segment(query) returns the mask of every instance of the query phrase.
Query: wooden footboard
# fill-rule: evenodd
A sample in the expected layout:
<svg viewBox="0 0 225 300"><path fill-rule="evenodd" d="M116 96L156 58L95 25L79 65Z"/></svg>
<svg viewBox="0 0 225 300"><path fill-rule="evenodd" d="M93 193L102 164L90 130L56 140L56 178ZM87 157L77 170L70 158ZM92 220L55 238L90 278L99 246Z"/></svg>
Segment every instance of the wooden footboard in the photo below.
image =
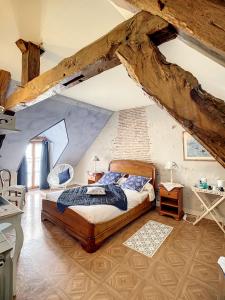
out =
<svg viewBox="0 0 225 300"><path fill-rule="evenodd" d="M116 218L104 223L94 224L90 223L84 218L74 211L68 208L65 209L64 213L60 213L57 209L56 203L45 199L42 200L42 208L41 217L42 221L47 220L61 227L67 232L79 240L83 248L88 252L95 252L99 248L103 241L114 233L146 212L150 209L155 207L155 201L150 202L148 198L140 204L134 208Z"/></svg>

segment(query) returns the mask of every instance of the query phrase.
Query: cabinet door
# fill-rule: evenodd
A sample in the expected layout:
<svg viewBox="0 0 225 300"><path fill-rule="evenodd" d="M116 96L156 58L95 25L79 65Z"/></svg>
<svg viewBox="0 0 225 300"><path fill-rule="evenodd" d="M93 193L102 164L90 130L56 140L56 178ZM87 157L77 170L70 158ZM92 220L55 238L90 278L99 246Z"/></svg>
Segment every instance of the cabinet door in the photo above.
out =
<svg viewBox="0 0 225 300"><path fill-rule="evenodd" d="M10 251L8 251L3 254L0 255L0 299L8 300L12 300L13 294L13 287L12 280L13 282L12 270L13 266L12 264L12 260L10 255Z"/></svg>

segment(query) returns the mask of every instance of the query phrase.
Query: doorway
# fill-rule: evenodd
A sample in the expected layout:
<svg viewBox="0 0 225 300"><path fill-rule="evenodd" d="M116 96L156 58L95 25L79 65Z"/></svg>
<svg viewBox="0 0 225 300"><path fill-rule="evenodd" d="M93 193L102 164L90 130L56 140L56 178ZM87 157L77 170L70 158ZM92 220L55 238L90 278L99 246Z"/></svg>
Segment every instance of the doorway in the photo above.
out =
<svg viewBox="0 0 225 300"><path fill-rule="evenodd" d="M25 185L29 189L45 189L49 188L47 177L50 171L57 163L60 157L67 146L69 141L66 127L65 120L62 120L57 123L49 128L30 140L26 148L25 154L22 160L18 169L18 184Z"/></svg>
<svg viewBox="0 0 225 300"><path fill-rule="evenodd" d="M40 166L41 162L42 144L42 140L34 139L35 140L31 140L26 149L26 155L25 153L27 164L27 187L30 189L39 188L40 182Z"/></svg>

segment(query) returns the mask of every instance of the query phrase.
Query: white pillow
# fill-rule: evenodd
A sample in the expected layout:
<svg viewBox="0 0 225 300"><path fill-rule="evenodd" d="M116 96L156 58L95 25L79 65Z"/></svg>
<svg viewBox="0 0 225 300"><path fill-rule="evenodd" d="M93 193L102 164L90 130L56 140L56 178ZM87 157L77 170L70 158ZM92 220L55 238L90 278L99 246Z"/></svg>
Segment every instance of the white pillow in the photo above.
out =
<svg viewBox="0 0 225 300"><path fill-rule="evenodd" d="M120 178L117 182L118 185L122 185L127 179L126 177L121 177L123 178Z"/></svg>
<svg viewBox="0 0 225 300"><path fill-rule="evenodd" d="M153 188L152 184L150 184L149 182L145 184L143 188L143 191L148 191L148 192L152 190Z"/></svg>
<svg viewBox="0 0 225 300"><path fill-rule="evenodd" d="M104 195L106 194L105 189L106 188L100 187L92 186L94 187L87 187L87 191L86 194L91 195Z"/></svg>

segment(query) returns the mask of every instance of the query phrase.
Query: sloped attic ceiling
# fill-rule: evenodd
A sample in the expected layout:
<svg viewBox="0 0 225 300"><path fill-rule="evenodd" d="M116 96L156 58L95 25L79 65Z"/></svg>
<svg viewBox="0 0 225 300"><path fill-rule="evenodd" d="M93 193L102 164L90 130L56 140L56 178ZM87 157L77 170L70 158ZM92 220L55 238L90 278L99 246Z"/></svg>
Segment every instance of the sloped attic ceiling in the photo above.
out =
<svg viewBox="0 0 225 300"><path fill-rule="evenodd" d="M111 111L107 110L77 101L71 99L60 95L58 95L16 113L16 127L22 131L20 133L7 135L4 141L1 151L0 164L0 168L5 168L16 171L25 152L26 147L30 139L38 135L61 120L65 119L69 141L68 145L60 158L58 162L63 162L68 163L74 166L77 164L82 156L90 146L105 125L112 113Z"/></svg>
<svg viewBox="0 0 225 300"><path fill-rule="evenodd" d="M14 42L20 38L31 41L37 44L41 43L46 52L41 56L41 73L42 73L58 64L63 59L71 55L107 33L117 25L124 21L124 17L117 10L108 0L97 0L93 1L87 0L37 0L33 1L27 0L12 0L8 1L0 0L0 4L2 8L0 12L0 51L2 55L0 57L0 68L10 71L13 79L20 82L21 74L21 54ZM98 76L91 81L83 84L81 88L75 89L70 89L65 92L65 96L92 104L112 110L117 110L151 104L151 102L128 76L125 70L121 65L114 69L110 70L105 74ZM130 91L129 96L124 96L125 91Z"/></svg>
<svg viewBox="0 0 225 300"><path fill-rule="evenodd" d="M14 42L20 38L25 40L29 40L37 44L42 43L46 52L41 58L41 73L55 66L62 59L73 54L90 43L101 37L117 25L125 20L116 9L106 0L97 0L93 1L87 0L15 0L0 0L1 9L0 14L0 45L1 53L5 55L0 56L0 67L10 71L13 79L19 81L21 73L21 57L20 52Z"/></svg>

